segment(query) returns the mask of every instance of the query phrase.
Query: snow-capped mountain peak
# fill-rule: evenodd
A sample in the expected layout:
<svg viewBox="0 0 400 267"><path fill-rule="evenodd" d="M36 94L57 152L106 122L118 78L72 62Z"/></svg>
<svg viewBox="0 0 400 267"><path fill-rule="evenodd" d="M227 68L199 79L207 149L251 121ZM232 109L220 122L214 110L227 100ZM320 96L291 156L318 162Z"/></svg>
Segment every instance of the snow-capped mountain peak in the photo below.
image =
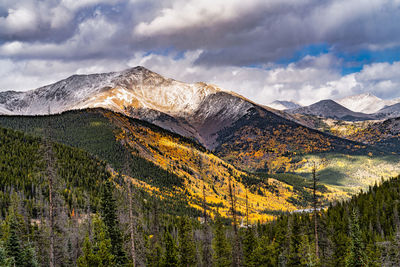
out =
<svg viewBox="0 0 400 267"><path fill-rule="evenodd" d="M360 94L347 97L337 100L336 102L349 109L355 112L360 112L370 114L374 113L386 106L394 104L396 102L389 100L384 100L370 93L363 93L365 94Z"/></svg>
<svg viewBox="0 0 400 267"><path fill-rule="evenodd" d="M98 74L82 75L74 75L53 84L21 93L13 92L0 92L0 112L25 115L40 114L46 114L50 108L52 113L58 113L66 110L75 109L97 107L109 108L116 111L123 112L125 108L129 107L138 108L149 108L169 114L188 113L193 112L207 95L221 91L218 87L204 83L188 84L164 77L143 67L140 66L119 72L114 72Z"/></svg>

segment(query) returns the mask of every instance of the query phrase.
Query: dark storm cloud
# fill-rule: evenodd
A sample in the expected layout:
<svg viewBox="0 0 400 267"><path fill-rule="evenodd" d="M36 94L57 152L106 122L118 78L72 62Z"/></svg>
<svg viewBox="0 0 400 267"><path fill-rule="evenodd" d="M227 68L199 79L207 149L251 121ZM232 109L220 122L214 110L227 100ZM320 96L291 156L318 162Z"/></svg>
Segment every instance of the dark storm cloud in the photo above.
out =
<svg viewBox="0 0 400 267"><path fill-rule="evenodd" d="M6 45L0 49L0 55L5 57L24 58L53 58L71 60L82 58L113 58L131 56L133 51L162 51L166 49L184 51L201 49L202 53L196 63L219 65L241 65L264 64L289 56L306 45L323 42L327 43L336 51L352 51L360 49L377 50L400 45L400 28L395 25L400 15L399 2L391 1L319 1L315 0L303 1L178 1L106 1L96 0L74 1L51 1L7 1L1 4L0 31L0 38ZM11 46L12 41L18 43Z"/></svg>
<svg viewBox="0 0 400 267"><path fill-rule="evenodd" d="M400 66L393 55L400 50L400 29L398 19L400 15L400 0L248 0L162 0L1 0L0 5L0 90L12 89L25 90L53 82L72 74L114 71L137 65L143 65L164 75L189 82L200 81L212 82L265 104L275 99L294 99L307 103L324 98L337 97L368 91L383 97L400 96ZM356 66L358 73L343 72L344 66ZM385 55L385 60L375 60L376 55Z"/></svg>

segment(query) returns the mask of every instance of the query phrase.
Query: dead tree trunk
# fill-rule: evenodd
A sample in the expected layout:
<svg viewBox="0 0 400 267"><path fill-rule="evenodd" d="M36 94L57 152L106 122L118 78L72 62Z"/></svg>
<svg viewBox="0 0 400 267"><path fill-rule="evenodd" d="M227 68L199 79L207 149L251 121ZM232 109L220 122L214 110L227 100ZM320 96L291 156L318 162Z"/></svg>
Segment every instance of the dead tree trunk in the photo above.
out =
<svg viewBox="0 0 400 267"><path fill-rule="evenodd" d="M136 261L135 242L135 236L134 234L135 230L135 226L133 214L132 191L131 185L129 182L128 186L129 204L129 222L130 234L131 250L131 254L133 266L136 266Z"/></svg>
<svg viewBox="0 0 400 267"><path fill-rule="evenodd" d="M240 248L239 243L238 228L237 224L236 203L236 198L234 190L231 179L230 175L228 178L229 195L231 204L231 211L233 223L234 236L234 240L233 261L233 266L240 266L240 260L239 256Z"/></svg>
<svg viewBox="0 0 400 267"><path fill-rule="evenodd" d="M318 226L317 209L317 205L318 203L316 191L317 191L317 181L316 168L316 164L314 161L312 170L313 182L313 198L314 220L314 224L315 244L315 252L317 259L319 258L318 231Z"/></svg>
<svg viewBox="0 0 400 267"><path fill-rule="evenodd" d="M133 199L132 190L132 184L130 180L131 176L131 171L129 161L130 161L130 157L129 150L126 154L125 165L125 172L127 176L125 178L125 183L127 187L129 203L129 228L130 234L131 254L131 259L134 267L136 264L136 260L135 241L135 225L133 213L133 202L132 197Z"/></svg>
<svg viewBox="0 0 400 267"><path fill-rule="evenodd" d="M248 191L246 186L246 227L249 227L249 213L248 198Z"/></svg>
<svg viewBox="0 0 400 267"><path fill-rule="evenodd" d="M50 122L47 126L46 133L44 140L44 156L46 163L46 176L48 181L49 197L49 226L50 230L49 243L50 241L49 248L49 267L55 267L54 246L54 216L55 218L54 211L54 181L56 178L56 171L55 167L56 161L56 157L55 157L51 141L51 135ZM50 115L50 110L49 113Z"/></svg>

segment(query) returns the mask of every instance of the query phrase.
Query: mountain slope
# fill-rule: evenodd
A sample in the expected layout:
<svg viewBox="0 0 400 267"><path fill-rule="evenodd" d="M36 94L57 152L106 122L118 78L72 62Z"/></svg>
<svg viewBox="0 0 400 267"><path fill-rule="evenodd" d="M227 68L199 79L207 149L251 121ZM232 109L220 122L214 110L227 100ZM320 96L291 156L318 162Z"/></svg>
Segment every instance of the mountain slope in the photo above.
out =
<svg viewBox="0 0 400 267"><path fill-rule="evenodd" d="M400 103L397 103L392 105L386 106L375 113L378 118L393 118L400 117Z"/></svg>
<svg viewBox="0 0 400 267"><path fill-rule="evenodd" d="M343 136L349 139L353 140L378 147L397 154L400 153L400 118L394 118L383 121L379 121L371 123L364 127L359 127L354 130L350 131L346 134L343 134Z"/></svg>
<svg viewBox="0 0 400 267"><path fill-rule="evenodd" d="M133 176L146 184L146 188L151 188L162 194L167 194L171 189L177 192L186 192L189 204L200 210L204 184L206 199L210 212L216 210L219 206L219 212L226 216L228 209L228 187L230 178L236 192L238 209L243 215L245 211L246 192L251 207L249 211L252 220L261 219L271 219L273 212L298 209L307 204L311 196L309 189L299 189L271 177L265 177L261 178L256 175L246 173L219 158L194 141L165 130L149 123L130 118L114 112L102 109L71 111L59 115L45 116L0 116L0 124L4 127L11 127L38 135L42 135L45 127L50 123L56 141L83 148L105 160L118 172L124 168L123 164L127 150L132 153L132 168ZM346 195L341 192L333 189L325 189L324 200L331 199L338 195Z"/></svg>
<svg viewBox="0 0 400 267"><path fill-rule="evenodd" d="M309 106L299 108L288 111L291 113L298 113L306 115L313 115L328 118L332 118L352 121L357 120L364 120L373 119L373 116L358 112L354 112L339 104L332 100L322 100Z"/></svg>

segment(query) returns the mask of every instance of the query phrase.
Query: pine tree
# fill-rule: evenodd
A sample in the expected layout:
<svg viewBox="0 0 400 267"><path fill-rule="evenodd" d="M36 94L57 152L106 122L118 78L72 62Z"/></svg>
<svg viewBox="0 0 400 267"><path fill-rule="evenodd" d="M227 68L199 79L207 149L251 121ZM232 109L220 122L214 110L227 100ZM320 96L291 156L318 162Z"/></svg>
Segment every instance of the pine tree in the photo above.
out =
<svg viewBox="0 0 400 267"><path fill-rule="evenodd" d="M314 230L315 250L315 254L316 258L319 258L319 249L318 230L318 211L317 213L318 198L316 192L317 194L317 182L318 180L316 172L317 170L316 162L313 162L312 172L313 182L313 205L314 225Z"/></svg>
<svg viewBox="0 0 400 267"><path fill-rule="evenodd" d="M253 256L254 254L252 261L248 263L246 261L246 266L276 266L278 265L277 258L278 246L280 245L275 242L274 241L270 243L270 241L267 236L263 236L258 243L258 245L254 251Z"/></svg>
<svg viewBox="0 0 400 267"><path fill-rule="evenodd" d="M210 226L208 223L204 223L202 226L202 266L206 267L211 266L213 266L213 261L211 245L212 247L212 235Z"/></svg>
<svg viewBox="0 0 400 267"><path fill-rule="evenodd" d="M176 244L172 236L168 230L167 229L164 235L165 251L165 253L163 259L163 266L168 267L172 267L179 266L179 262L177 254L177 249Z"/></svg>
<svg viewBox="0 0 400 267"><path fill-rule="evenodd" d="M215 221L215 233L213 241L214 259L215 266L220 267L230 266L232 263L232 251L230 246L227 240L225 230L221 217L218 215Z"/></svg>
<svg viewBox="0 0 400 267"><path fill-rule="evenodd" d="M358 214L356 209L353 209L351 214L350 221L350 229L349 233L351 241L349 251L346 258L346 266L353 267L358 267L367 266L367 261L364 249L365 249L362 239L360 227Z"/></svg>
<svg viewBox="0 0 400 267"><path fill-rule="evenodd" d="M244 235L242 243L243 243L243 248L244 264L247 266L254 266L255 255L254 252L257 247L257 241L256 237L254 233L254 229L251 227L247 227L244 231Z"/></svg>
<svg viewBox="0 0 400 267"><path fill-rule="evenodd" d="M78 262L78 267L87 267L96 266L100 267L113 266L116 264L115 257L112 253L112 249L111 240L107 238L106 227L100 217L96 216L93 220L93 241L90 241L89 236L86 236L83 247L83 254L79 257Z"/></svg>
<svg viewBox="0 0 400 267"><path fill-rule="evenodd" d="M233 241L234 245L232 251L233 266L236 267L236 266L240 266L240 242L239 238L237 221L236 204L237 198L236 200L235 185L236 184L232 183L232 179L229 175L228 178L228 186L230 201L232 218L232 222L234 234L234 239Z"/></svg>
<svg viewBox="0 0 400 267"><path fill-rule="evenodd" d="M163 266L163 260L162 249L158 241L153 241L153 236L150 236L147 241L146 260L147 266L150 266L159 267Z"/></svg>
<svg viewBox="0 0 400 267"><path fill-rule="evenodd" d="M18 224L16 219L12 213L8 219L8 237L5 243L5 247L7 254L8 257L13 259L14 262L16 266L23 266L24 264L23 251L22 245L19 239L18 233L20 232L20 229L18 229Z"/></svg>
<svg viewBox="0 0 400 267"><path fill-rule="evenodd" d="M315 250L313 246L310 242L309 238L307 234L302 234L300 243L299 248L300 261L302 266L316 266L318 261L318 259L315 254Z"/></svg>
<svg viewBox="0 0 400 267"><path fill-rule="evenodd" d="M113 195L113 185L111 181L106 181L104 187L102 198L101 205L102 218L107 229L108 237L111 240L112 252L115 257L118 264L124 264L126 261L126 255L123 249L123 242L122 235L121 231L119 227L119 223L116 211L117 210L114 196Z"/></svg>
<svg viewBox="0 0 400 267"><path fill-rule="evenodd" d="M5 267L10 267L14 266L14 259L8 256L4 247L4 246L3 242L0 242L0 266Z"/></svg>
<svg viewBox="0 0 400 267"><path fill-rule="evenodd" d="M188 217L187 216L183 216L180 220L179 225L179 230L178 228L179 233L178 237L179 243L179 250L180 266L194 266L196 262L196 249L195 245L192 231L192 227Z"/></svg>

